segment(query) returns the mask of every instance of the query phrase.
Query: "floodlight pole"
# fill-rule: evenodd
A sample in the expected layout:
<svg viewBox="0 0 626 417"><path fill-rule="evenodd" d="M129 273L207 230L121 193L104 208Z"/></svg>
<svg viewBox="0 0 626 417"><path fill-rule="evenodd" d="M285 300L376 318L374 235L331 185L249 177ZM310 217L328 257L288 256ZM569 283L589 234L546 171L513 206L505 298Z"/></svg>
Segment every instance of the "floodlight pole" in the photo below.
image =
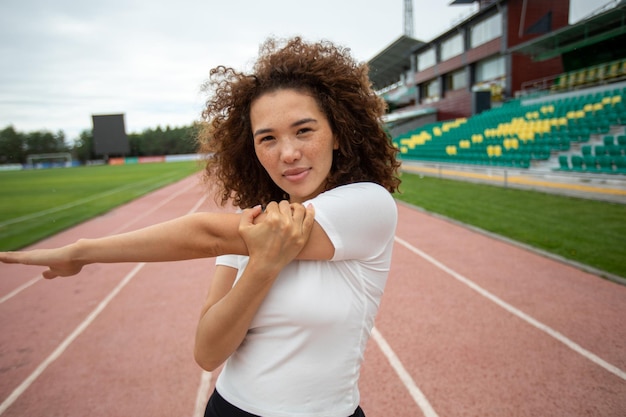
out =
<svg viewBox="0 0 626 417"><path fill-rule="evenodd" d="M404 0L404 35L412 38L414 35L413 8L413 0Z"/></svg>

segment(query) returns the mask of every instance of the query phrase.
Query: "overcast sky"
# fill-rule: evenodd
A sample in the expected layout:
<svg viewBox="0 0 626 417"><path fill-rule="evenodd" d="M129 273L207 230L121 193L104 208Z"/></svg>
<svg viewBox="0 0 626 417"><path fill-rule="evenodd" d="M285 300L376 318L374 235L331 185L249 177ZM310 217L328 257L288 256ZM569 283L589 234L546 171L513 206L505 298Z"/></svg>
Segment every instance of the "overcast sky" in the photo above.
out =
<svg viewBox="0 0 626 417"><path fill-rule="evenodd" d="M127 133L139 132L147 128L186 126L199 118L203 100L200 88L210 69L218 65L232 66L238 69L248 69L256 56L259 44L270 35L282 38L299 34L308 40L327 39L351 49L354 57L360 61L369 61L403 33L403 0L318 0L303 2L292 0L203 0L113 0L94 2L86 0L0 0L0 130L11 124L21 133L36 130L64 131L69 143L83 130L92 128L91 115L99 114L124 113ZM477 6L449 6L450 0L414 0L414 38L424 41L431 40L474 11ZM613 0L571 0L571 19L577 20Z"/></svg>

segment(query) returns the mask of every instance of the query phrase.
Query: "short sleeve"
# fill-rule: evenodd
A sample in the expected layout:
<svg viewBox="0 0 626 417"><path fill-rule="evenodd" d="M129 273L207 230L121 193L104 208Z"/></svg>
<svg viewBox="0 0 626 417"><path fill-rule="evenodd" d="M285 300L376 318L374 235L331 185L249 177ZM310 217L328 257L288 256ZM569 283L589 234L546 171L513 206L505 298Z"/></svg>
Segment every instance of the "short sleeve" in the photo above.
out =
<svg viewBox="0 0 626 417"><path fill-rule="evenodd" d="M340 186L323 193L308 201L315 206L315 219L329 237L335 248L334 261L353 259L368 259L378 256L387 247L389 242L394 237L397 221L397 206L391 194L384 188L378 184L364 182Z"/></svg>
<svg viewBox="0 0 626 417"><path fill-rule="evenodd" d="M238 255L222 255L215 258L215 264L218 265L226 266L237 269L239 268L239 264Z"/></svg>

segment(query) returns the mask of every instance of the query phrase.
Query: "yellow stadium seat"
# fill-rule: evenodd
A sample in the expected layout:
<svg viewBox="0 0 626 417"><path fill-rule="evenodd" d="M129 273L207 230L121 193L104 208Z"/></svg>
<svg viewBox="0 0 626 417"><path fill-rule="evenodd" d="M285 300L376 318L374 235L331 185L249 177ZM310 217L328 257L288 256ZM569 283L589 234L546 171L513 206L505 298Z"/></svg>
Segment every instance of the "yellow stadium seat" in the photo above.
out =
<svg viewBox="0 0 626 417"><path fill-rule="evenodd" d="M575 86L580 86L584 84L585 84L586 79L587 75L587 68L580 70L575 73L573 84Z"/></svg>
<svg viewBox="0 0 626 417"><path fill-rule="evenodd" d="M595 83L598 79L598 66L594 66L594 67L589 68L586 75L584 83L586 84L590 84Z"/></svg>
<svg viewBox="0 0 626 417"><path fill-rule="evenodd" d="M615 61L611 63L610 63L608 67L607 71L605 75L605 78L610 79L615 78L621 75L622 67L622 62L620 61Z"/></svg>
<svg viewBox="0 0 626 417"><path fill-rule="evenodd" d="M556 79L554 83L551 87L551 91L558 91L567 88L567 82L568 78L567 74L560 74Z"/></svg>

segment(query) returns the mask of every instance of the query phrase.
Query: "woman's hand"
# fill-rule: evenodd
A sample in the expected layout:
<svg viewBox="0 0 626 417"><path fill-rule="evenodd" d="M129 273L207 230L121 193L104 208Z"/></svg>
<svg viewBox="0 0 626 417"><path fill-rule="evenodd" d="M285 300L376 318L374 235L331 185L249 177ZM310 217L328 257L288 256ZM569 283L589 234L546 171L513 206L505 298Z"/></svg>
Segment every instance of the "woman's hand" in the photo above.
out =
<svg viewBox="0 0 626 417"><path fill-rule="evenodd" d="M300 204L291 204L285 200L279 203L273 202L266 207L263 220L255 224L254 219L261 214L261 206L250 209L244 210L239 227L239 233L247 246L250 259L263 260L266 265L271 266L280 270L297 256L308 241L314 222L314 208L310 205L306 208Z"/></svg>
<svg viewBox="0 0 626 417"><path fill-rule="evenodd" d="M44 278L49 279L75 275L79 273L85 264L73 258L72 254L73 250L73 246L69 245L64 247L53 249L42 249L19 252L0 252L0 261L6 263L18 263L26 265L46 266L48 269L42 273Z"/></svg>

